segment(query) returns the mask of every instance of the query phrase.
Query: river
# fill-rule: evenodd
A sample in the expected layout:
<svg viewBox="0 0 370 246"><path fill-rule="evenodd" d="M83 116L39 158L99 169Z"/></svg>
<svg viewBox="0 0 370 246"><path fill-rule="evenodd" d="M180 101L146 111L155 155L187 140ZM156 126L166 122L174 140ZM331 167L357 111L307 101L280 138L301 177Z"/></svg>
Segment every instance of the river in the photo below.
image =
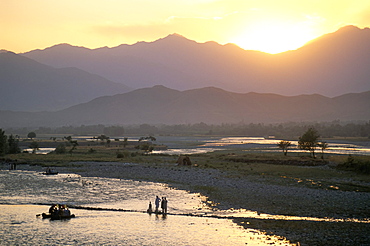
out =
<svg viewBox="0 0 370 246"><path fill-rule="evenodd" d="M173 155L202 153L213 152L219 150L241 150L249 152L282 152L277 146L281 139L258 137L236 137L226 136L222 137L190 136L157 136L155 144L165 145L169 148L165 150L154 150L152 154L168 154ZM324 152L332 155L336 154L345 155L370 155L370 141L354 141L349 139L347 140L326 140L328 147ZM288 150L290 152L301 152L303 151L298 149L298 141L291 140L291 145ZM40 148L35 152L38 154L47 154L56 149L54 148ZM86 141L97 141L90 136L73 136L74 139ZM138 141L140 137L130 137L128 141ZM23 151L33 152L33 150L29 148L24 148ZM119 139L119 141L123 141L124 137L114 137L114 139ZM320 147L315 150L319 153L321 152Z"/></svg>
<svg viewBox="0 0 370 246"><path fill-rule="evenodd" d="M188 216L193 213L205 215L208 211L203 202L205 198L198 194L170 188L165 184L140 181L92 177L84 177L74 174L43 175L35 171L15 170L9 171L4 164L0 173L0 245L145 245L272 245L293 245L283 238L266 235L262 232L252 229L245 229L233 223L230 219L222 218L195 216ZM69 220L55 221L44 219L37 215L48 210L49 205L55 203L70 205L72 213L77 217ZM169 201L168 207L169 215L158 215L145 213L149 201L154 201L155 195L166 196ZM102 210L82 209L92 207Z"/></svg>

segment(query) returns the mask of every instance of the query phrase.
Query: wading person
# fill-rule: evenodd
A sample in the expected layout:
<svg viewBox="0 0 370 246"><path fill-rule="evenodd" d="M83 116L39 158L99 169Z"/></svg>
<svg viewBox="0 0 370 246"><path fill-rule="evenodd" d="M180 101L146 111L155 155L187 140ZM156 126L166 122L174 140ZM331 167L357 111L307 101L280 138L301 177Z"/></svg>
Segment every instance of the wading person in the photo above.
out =
<svg viewBox="0 0 370 246"><path fill-rule="evenodd" d="M161 199L157 196L156 195L155 204L155 213L158 213L158 209L160 204Z"/></svg>
<svg viewBox="0 0 370 246"><path fill-rule="evenodd" d="M163 214L167 214L167 205L168 201L167 201L166 197L163 197L162 202L162 210Z"/></svg>
<svg viewBox="0 0 370 246"><path fill-rule="evenodd" d="M152 213L153 212L152 208L152 204L153 203L149 202L149 206L147 210L147 213Z"/></svg>
<svg viewBox="0 0 370 246"><path fill-rule="evenodd" d="M161 200L161 208L163 214L164 212L164 197L162 197Z"/></svg>

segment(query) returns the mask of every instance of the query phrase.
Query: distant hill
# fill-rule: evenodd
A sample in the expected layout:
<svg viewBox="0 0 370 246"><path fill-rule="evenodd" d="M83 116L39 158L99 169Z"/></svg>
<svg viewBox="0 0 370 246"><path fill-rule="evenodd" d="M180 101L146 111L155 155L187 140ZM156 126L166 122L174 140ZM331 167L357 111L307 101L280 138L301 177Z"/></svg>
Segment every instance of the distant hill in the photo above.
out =
<svg viewBox="0 0 370 246"><path fill-rule="evenodd" d="M40 63L26 57L9 52L0 52L0 110L32 111L53 110L63 109L70 106L89 101L97 97L105 95L112 95L125 92L130 91L130 88L122 84L115 83L100 76L83 71L77 68L61 68L57 69Z"/></svg>
<svg viewBox="0 0 370 246"><path fill-rule="evenodd" d="M176 34L171 35L153 42L140 42L133 45L122 45L112 48L105 47L91 50L86 48L62 44L51 47L44 50L34 50L23 55L45 64L59 68L68 67L76 67L99 75L116 82L123 83L133 88L144 88L160 84L173 89L185 90L212 86L235 92L242 92L275 93L283 95L318 94L332 97L348 93L370 91L370 28L360 29L353 26L346 26L333 33L325 35L296 50L273 55L255 51L247 51L231 44L221 45L214 42L198 43Z"/></svg>
<svg viewBox="0 0 370 246"><path fill-rule="evenodd" d="M327 121L339 120L343 121L364 120L368 121L370 117L370 92L346 94L338 97L330 98L316 94L295 96L283 96L275 94L243 93L235 93L212 87L183 91L173 90L160 85L155 87L135 90L127 93L111 96L99 97L89 102L76 105L66 109L54 112L41 112L37 113L0 111L0 127L49 126L107 124L117 124L121 125L134 124L187 124L203 122L209 124L234 123L267 123Z"/></svg>

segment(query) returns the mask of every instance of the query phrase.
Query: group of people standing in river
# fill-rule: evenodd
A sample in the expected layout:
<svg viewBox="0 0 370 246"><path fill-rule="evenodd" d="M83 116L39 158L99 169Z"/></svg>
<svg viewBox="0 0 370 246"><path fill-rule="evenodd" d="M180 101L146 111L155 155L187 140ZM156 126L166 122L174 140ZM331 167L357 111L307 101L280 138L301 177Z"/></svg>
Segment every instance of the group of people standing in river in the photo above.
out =
<svg viewBox="0 0 370 246"><path fill-rule="evenodd" d="M160 197L156 196L155 203L155 209L154 211L156 214L159 213L159 206L161 207L162 211L161 213L163 214L167 214L167 205L168 201L167 201L166 197L158 198ZM147 211L148 213L152 213L153 211L152 204L153 203L149 202L149 207Z"/></svg>

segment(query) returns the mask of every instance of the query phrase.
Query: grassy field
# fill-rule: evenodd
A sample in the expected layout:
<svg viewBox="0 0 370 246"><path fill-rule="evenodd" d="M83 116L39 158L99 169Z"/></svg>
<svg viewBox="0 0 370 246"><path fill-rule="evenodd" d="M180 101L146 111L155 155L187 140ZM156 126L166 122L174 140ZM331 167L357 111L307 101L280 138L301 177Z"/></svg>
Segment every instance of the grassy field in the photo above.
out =
<svg viewBox="0 0 370 246"><path fill-rule="evenodd" d="M308 154L296 153L290 153L286 156L279 152L267 153L250 152L239 149L234 150L220 151L202 154L192 154L191 158L193 165L203 169L216 169L228 172L229 177L235 177L259 180L263 177L263 182L286 185L304 186L317 189L331 189L347 191L353 191L370 192L370 175L353 171L349 171L338 168L342 164L348 162L349 156L337 155L327 156L323 159L319 158L313 159ZM134 141L124 147L117 142L113 142L108 145L103 143L87 141L79 141L79 145L70 153L72 146L66 146L66 153L62 154L53 153L42 155L27 153L6 156L7 159L17 160L18 163L25 163L47 167L67 166L74 162L92 161L97 162L128 162L139 163L147 165L155 165L161 163L176 163L178 156L154 154L135 148L139 143ZM370 165L370 156L357 156L351 158ZM44 140L39 144L45 147L56 147L57 143L51 140ZM31 141L23 142L24 145L30 144ZM163 148L163 146L154 146L156 147Z"/></svg>

